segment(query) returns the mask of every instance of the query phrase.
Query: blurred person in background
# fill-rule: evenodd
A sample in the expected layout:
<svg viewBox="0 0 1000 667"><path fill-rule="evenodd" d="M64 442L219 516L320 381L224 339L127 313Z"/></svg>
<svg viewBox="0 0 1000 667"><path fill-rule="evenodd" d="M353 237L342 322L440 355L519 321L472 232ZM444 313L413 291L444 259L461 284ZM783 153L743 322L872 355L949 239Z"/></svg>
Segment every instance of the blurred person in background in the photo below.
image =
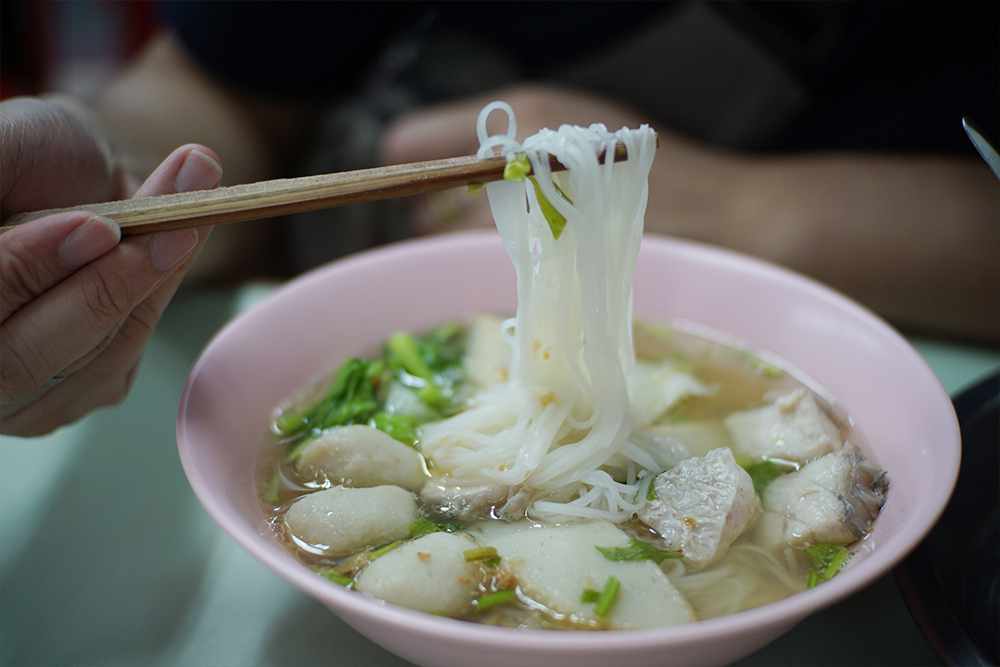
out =
<svg viewBox="0 0 1000 667"><path fill-rule="evenodd" d="M163 28L125 70L85 101L58 95L0 103L3 143L2 214L269 179L471 154L476 151L475 120L485 102L503 98L517 113L520 139L544 127L602 122L612 129L648 123L659 132L660 148L652 169L645 229L731 247L791 267L840 289L905 329L994 342L1000 337L999 185L972 150L959 122L968 115L996 137L1000 89L997 3L762 3L754 2L476 3L162 2ZM2 412L4 433L40 435L125 395L155 321L183 278L238 280L249 275L289 276L350 252L419 234L493 225L485 199L459 191L300 215L280 225L265 222L219 227L206 246L207 230L173 232L120 242L115 223L79 212L37 220L2 236Z"/></svg>

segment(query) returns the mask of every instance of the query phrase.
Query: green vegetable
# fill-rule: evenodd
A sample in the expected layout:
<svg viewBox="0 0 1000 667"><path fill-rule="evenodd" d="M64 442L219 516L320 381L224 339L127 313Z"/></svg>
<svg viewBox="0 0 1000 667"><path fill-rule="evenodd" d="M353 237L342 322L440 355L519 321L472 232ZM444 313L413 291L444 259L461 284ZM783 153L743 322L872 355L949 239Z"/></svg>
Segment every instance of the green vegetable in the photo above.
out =
<svg viewBox="0 0 1000 667"><path fill-rule="evenodd" d="M484 187L484 183L471 183L468 187L468 191L470 195L476 195L480 194Z"/></svg>
<svg viewBox="0 0 1000 667"><path fill-rule="evenodd" d="M421 338L405 332L397 332L386 342L391 354L387 356L387 361L395 367L399 361L407 372L414 376L427 380L433 379L435 375L460 366L464 350L462 345L460 325L452 323L436 328Z"/></svg>
<svg viewBox="0 0 1000 667"><path fill-rule="evenodd" d="M494 547L481 547L473 549L467 550L463 552L464 557L466 561L486 561L494 559L498 557L498 553Z"/></svg>
<svg viewBox="0 0 1000 667"><path fill-rule="evenodd" d="M775 479L785 473L774 462L766 459L755 462L746 457L739 457L736 462L745 469L752 479L755 491L759 494Z"/></svg>
<svg viewBox="0 0 1000 667"><path fill-rule="evenodd" d="M421 338L405 332L394 333L386 343L383 358L374 360L352 358L343 363L324 398L300 411L282 414L273 422L277 431L289 439L288 460L295 460L310 442L332 427L356 424L366 424L379 429L405 444L416 445L417 427L425 421L441 418L458 410L460 389L465 380L463 365L464 341L460 324L450 324L437 328ZM384 408L389 385L394 384L394 376L429 408L419 416L388 413Z"/></svg>
<svg viewBox="0 0 1000 667"><path fill-rule="evenodd" d="M825 580L827 580L831 578L843 568L849 558L849 553L845 548L841 548L836 554L827 567L820 576Z"/></svg>
<svg viewBox="0 0 1000 667"><path fill-rule="evenodd" d="M601 592L593 589L585 588L581 594L580 599L581 603L587 604L591 604L596 603L600 596Z"/></svg>
<svg viewBox="0 0 1000 667"><path fill-rule="evenodd" d="M610 575L602 590L594 601L594 614L603 618L609 614L616 600L620 590L620 583L618 579ZM597 591L588 592L588 588L581 597L581 601L588 602L593 597L592 593ZM586 601L583 596L586 596Z"/></svg>
<svg viewBox="0 0 1000 667"><path fill-rule="evenodd" d="M663 325L646 322L640 322L634 324L635 327L642 330L646 335L662 340L665 340L671 337L672 333L669 327ZM679 355L683 357L683 353L677 352L675 356Z"/></svg>
<svg viewBox="0 0 1000 667"><path fill-rule="evenodd" d="M646 500L651 502L657 500L658 496L657 492L655 488L654 480L651 480L646 493Z"/></svg>
<svg viewBox="0 0 1000 667"><path fill-rule="evenodd" d="M378 407L376 388L381 384L386 367L382 360L371 361L353 358L347 360L341 367L330 389L325 397L300 413L280 416L275 423L278 430L285 435L301 434L290 444L289 459L296 459L308 444L324 431L335 426L367 423Z"/></svg>
<svg viewBox="0 0 1000 667"><path fill-rule="evenodd" d="M531 181L542 213L548 223L554 239L558 240L567 222L565 217L559 213L543 193L535 177L530 175L531 169L530 161L525 153L519 153L506 164L504 171L504 179L522 182L527 178ZM553 182L552 184L556 192L567 202L572 203L562 190Z"/></svg>
<svg viewBox="0 0 1000 667"><path fill-rule="evenodd" d="M440 530L439 526L425 517L423 517L418 520L409 524L409 532L412 538L416 538L439 531Z"/></svg>
<svg viewBox="0 0 1000 667"><path fill-rule="evenodd" d="M596 547L599 552L609 560L616 561L634 561L651 560L659 564L664 560L670 558L683 558L683 553L679 551L670 551L662 550L640 540L630 539L628 546L624 547Z"/></svg>
<svg viewBox="0 0 1000 667"><path fill-rule="evenodd" d="M531 172L531 167L530 162L526 153L521 152L514 154L513 159L509 159L504 169L503 176L504 180L512 180L522 182Z"/></svg>
<svg viewBox="0 0 1000 667"><path fill-rule="evenodd" d="M398 332L389 337L386 343L389 350L397 356L403 368L412 375L427 380L433 380L433 372L421 356L421 352L417 344L417 339L407 332Z"/></svg>
<svg viewBox="0 0 1000 667"><path fill-rule="evenodd" d="M275 423L279 431L286 434L296 433L304 428L307 424L308 412L300 412L291 414L285 413L278 417Z"/></svg>
<svg viewBox="0 0 1000 667"><path fill-rule="evenodd" d="M837 542L810 546L803 549L810 558L814 566L813 570L809 572L806 586L810 589L822 581L828 580L841 570L848 560L850 555L846 548L846 542Z"/></svg>
<svg viewBox="0 0 1000 667"><path fill-rule="evenodd" d="M846 542L836 542L815 545L804 548L805 553L810 557L816 569L820 570L828 567L839 552L843 550L846 546Z"/></svg>
<svg viewBox="0 0 1000 667"><path fill-rule="evenodd" d="M298 439L290 446L287 457L288 460L293 461L297 459L301 455L303 450L315 439L311 434L306 434Z"/></svg>
<svg viewBox="0 0 1000 667"><path fill-rule="evenodd" d="M439 411L449 412L455 408L454 402L457 387L464 381L464 371L462 364L463 346L458 325L452 324L437 328L423 337L416 337L406 332L396 332L386 342L386 362L396 373L401 382L412 389L423 403Z"/></svg>
<svg viewBox="0 0 1000 667"><path fill-rule="evenodd" d="M369 425L384 432L393 438L407 445L414 446L417 440L417 419L410 415L396 414L381 411L376 413L369 421Z"/></svg>
<svg viewBox="0 0 1000 667"><path fill-rule="evenodd" d="M270 478L264 488L262 495L263 499L268 503L273 505L277 504L280 489L282 482L282 475L280 471L276 471Z"/></svg>
<svg viewBox="0 0 1000 667"><path fill-rule="evenodd" d="M374 382L379 378L386 367L381 360L372 361L354 358L347 360L341 368L325 401L318 403L309 421L313 429L325 430L334 426L358 423L365 423L377 407Z"/></svg>
<svg viewBox="0 0 1000 667"><path fill-rule="evenodd" d="M398 540L373 551L371 555L371 559L373 560L401 546L402 541Z"/></svg>
<svg viewBox="0 0 1000 667"><path fill-rule="evenodd" d="M557 241L566 225L566 218L560 213L556 209L544 195L536 179L532 176L528 176L532 183L542 213L548 223L554 239ZM569 201L565 194L553 183L557 193L565 199Z"/></svg>
<svg viewBox="0 0 1000 667"><path fill-rule="evenodd" d="M515 589L508 589L491 593L485 594L473 600L472 603L477 611L482 611L489 608L503 604L516 599L516 593Z"/></svg>
<svg viewBox="0 0 1000 667"><path fill-rule="evenodd" d="M423 516L422 518L414 522L409 525L409 530L411 537L415 538L435 532L456 532L462 529L461 524L447 523L438 524Z"/></svg>
<svg viewBox="0 0 1000 667"><path fill-rule="evenodd" d="M353 588L354 581L352 577L339 574L335 570L328 568L314 568L315 571L336 584L349 588Z"/></svg>

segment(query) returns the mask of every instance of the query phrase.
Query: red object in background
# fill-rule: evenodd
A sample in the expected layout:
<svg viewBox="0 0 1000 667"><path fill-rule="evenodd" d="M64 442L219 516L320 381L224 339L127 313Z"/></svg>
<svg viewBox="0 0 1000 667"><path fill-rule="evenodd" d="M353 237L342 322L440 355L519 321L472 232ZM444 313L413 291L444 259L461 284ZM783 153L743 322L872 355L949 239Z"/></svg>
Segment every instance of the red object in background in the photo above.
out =
<svg viewBox="0 0 1000 667"><path fill-rule="evenodd" d="M1 0L2 56L0 60L0 100L17 95L37 94L55 89L80 93L97 84L135 56L159 26L155 3L150 0L110 1L102 0L79 0L75 2L55 2L43 0Z"/></svg>

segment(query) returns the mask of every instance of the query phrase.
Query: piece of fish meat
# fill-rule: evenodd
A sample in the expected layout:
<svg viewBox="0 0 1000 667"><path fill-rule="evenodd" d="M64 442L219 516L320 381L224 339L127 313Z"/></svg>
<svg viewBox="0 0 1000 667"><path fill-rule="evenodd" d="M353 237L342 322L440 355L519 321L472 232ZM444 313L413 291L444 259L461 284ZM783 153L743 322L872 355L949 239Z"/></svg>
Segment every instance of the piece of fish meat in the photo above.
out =
<svg viewBox="0 0 1000 667"><path fill-rule="evenodd" d="M839 449L842 443L839 429L820 406L811 392L800 388L775 399L772 403L759 408L733 413L724 420L732 436L734 453L754 459L778 459L799 463L805 462Z"/></svg>
<svg viewBox="0 0 1000 667"><path fill-rule="evenodd" d="M713 450L702 457L686 459L673 468L657 476L652 482L657 498L648 502L638 513L638 518L658 534L663 547L669 550L681 550L684 554L684 562L694 569L701 568L719 558L736 538L745 531L756 514L759 503L750 475L737 464L730 449L724 447Z"/></svg>
<svg viewBox="0 0 1000 667"><path fill-rule="evenodd" d="M781 549L787 546L805 546L835 542L852 542L866 535L885 501L888 482L885 472L876 465L863 457L857 447L849 443L840 450L826 455L806 464L799 470L777 478L762 491L762 507L764 512L755 529L758 537L764 545L772 549Z"/></svg>

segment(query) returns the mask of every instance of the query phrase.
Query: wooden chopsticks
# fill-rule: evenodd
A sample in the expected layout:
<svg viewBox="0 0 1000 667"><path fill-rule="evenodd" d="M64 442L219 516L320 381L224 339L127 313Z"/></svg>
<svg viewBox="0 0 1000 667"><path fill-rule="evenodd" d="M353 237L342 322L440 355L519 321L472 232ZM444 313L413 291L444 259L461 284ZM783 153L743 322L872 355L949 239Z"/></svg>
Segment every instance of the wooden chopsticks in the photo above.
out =
<svg viewBox="0 0 1000 667"><path fill-rule="evenodd" d="M138 235L167 230L250 220L384 199L429 193L459 187L502 180L506 157L479 159L474 156L461 157L322 175L266 181L202 191L166 195L18 214L4 221L0 233L31 220L62 211L84 210L113 219L120 225L123 235ZM620 143L616 146L615 161L627 159L625 147ZM554 157L549 160L553 171L566 170Z"/></svg>

